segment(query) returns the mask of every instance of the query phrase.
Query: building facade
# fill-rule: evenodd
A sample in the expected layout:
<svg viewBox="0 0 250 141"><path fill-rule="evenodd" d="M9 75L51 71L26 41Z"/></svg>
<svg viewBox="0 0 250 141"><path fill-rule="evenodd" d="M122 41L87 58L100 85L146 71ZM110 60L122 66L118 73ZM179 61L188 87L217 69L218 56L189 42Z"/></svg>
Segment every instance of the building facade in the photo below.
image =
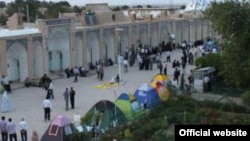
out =
<svg viewBox="0 0 250 141"><path fill-rule="evenodd" d="M62 71L66 68L71 68L75 66L83 66L88 69L90 63L95 64L96 61L111 58L114 62L119 53L124 54L127 48L133 46L137 47L139 42L146 45L156 46L163 41L168 42L169 34L175 34L176 42L180 42L184 40L191 41L213 37L215 33L209 22L200 17L183 18L183 16L178 15L177 18L168 18L170 17L165 10L158 11L159 15L155 16L150 15L139 20L138 21L134 15L127 15L120 11L114 11L110 10L107 4L91 4L86 6L86 10L80 16L76 17L62 14L58 19L48 19L50 20L39 19L32 29L25 29L25 28L13 30L0 30L0 75L7 75L11 81L19 81L23 82L28 77L32 78L41 77L44 73L51 74Z"/></svg>

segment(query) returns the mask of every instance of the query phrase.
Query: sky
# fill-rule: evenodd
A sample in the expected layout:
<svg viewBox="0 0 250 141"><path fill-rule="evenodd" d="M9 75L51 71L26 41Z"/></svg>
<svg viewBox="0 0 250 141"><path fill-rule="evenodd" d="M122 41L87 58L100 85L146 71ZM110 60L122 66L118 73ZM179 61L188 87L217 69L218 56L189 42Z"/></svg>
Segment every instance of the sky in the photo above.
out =
<svg viewBox="0 0 250 141"><path fill-rule="evenodd" d="M148 5L155 5L164 4L164 5L168 4L172 1L173 4L186 4L192 1L193 0L64 0L62 1L67 1L72 5L76 5L81 6L87 3L108 3L110 5ZM6 1L4 2L8 3L15 0L0 0L1 1ZM47 1L49 1L58 2L63 0L44 0Z"/></svg>

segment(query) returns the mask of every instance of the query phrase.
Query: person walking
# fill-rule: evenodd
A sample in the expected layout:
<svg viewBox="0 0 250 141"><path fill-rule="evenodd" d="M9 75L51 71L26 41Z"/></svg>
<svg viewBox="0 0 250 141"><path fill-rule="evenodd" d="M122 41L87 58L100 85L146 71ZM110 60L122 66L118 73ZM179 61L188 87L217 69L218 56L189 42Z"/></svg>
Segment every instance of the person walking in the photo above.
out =
<svg viewBox="0 0 250 141"><path fill-rule="evenodd" d="M19 128L21 136L21 141L27 141L27 123L24 119L23 117L19 123Z"/></svg>
<svg viewBox="0 0 250 141"><path fill-rule="evenodd" d="M7 93L7 91L4 91L3 95L2 96L2 112L5 113L10 111L11 110L11 106L9 97Z"/></svg>
<svg viewBox="0 0 250 141"><path fill-rule="evenodd" d="M44 111L44 120L47 121L48 120L49 122L50 118L50 117L52 105L49 97L45 97L47 98L42 102L42 104Z"/></svg>
<svg viewBox="0 0 250 141"><path fill-rule="evenodd" d="M66 88L63 94L65 102L65 110L68 111L69 103L68 105L69 101L69 93L68 88Z"/></svg>
<svg viewBox="0 0 250 141"><path fill-rule="evenodd" d="M7 126L7 122L5 120L5 116L2 116L1 118L0 125L0 129L1 133L2 141L8 141L8 137Z"/></svg>
<svg viewBox="0 0 250 141"><path fill-rule="evenodd" d="M75 91L72 86L69 93L70 99L71 108L74 109L75 107Z"/></svg>
<svg viewBox="0 0 250 141"><path fill-rule="evenodd" d="M9 135L10 141L13 141L14 138L14 141L17 141L16 127L14 121L13 123L11 118L9 118L8 121L6 128Z"/></svg>
<svg viewBox="0 0 250 141"><path fill-rule="evenodd" d="M6 91L10 93L12 92L9 80L7 77L8 76L3 75L1 81L1 83Z"/></svg>
<svg viewBox="0 0 250 141"><path fill-rule="evenodd" d="M48 92L48 94L51 99L54 99L54 92L53 94L54 90L53 92L54 87L52 81L49 83Z"/></svg>

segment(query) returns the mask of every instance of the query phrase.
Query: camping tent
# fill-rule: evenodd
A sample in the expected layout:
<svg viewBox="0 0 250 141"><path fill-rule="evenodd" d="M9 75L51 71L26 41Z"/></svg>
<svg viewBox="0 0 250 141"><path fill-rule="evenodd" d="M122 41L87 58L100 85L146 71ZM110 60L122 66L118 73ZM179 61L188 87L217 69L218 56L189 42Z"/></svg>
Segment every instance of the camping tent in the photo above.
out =
<svg viewBox="0 0 250 141"><path fill-rule="evenodd" d="M57 115L52 121L47 129L41 139L41 141L68 141L67 136L68 135L72 133L72 129L70 125L70 120L64 116L60 115Z"/></svg>
<svg viewBox="0 0 250 141"><path fill-rule="evenodd" d="M159 104L160 103L160 99L156 91L155 90L150 84L144 83L145 84L141 84L136 90L134 94L136 100L142 105L144 105L144 108L151 109L155 106Z"/></svg>
<svg viewBox="0 0 250 141"><path fill-rule="evenodd" d="M156 90L158 95L159 95L161 101L167 101L169 97L170 91L169 89L160 82L158 81L151 81L150 85Z"/></svg>
<svg viewBox="0 0 250 141"><path fill-rule="evenodd" d="M123 113L128 120L132 120L136 118L141 115L143 111L141 106L138 101L136 101L133 95L134 94L123 93L117 98L118 99L114 102L116 106L120 108Z"/></svg>
<svg viewBox="0 0 250 141"><path fill-rule="evenodd" d="M169 87L171 83L171 79L166 75L162 74L158 73L160 74L156 74L153 78L152 81L156 81L160 82L164 85L168 87L168 85Z"/></svg>
<svg viewBox="0 0 250 141"><path fill-rule="evenodd" d="M82 124L85 126L91 127L95 127L96 125L96 131L97 129L99 133L102 132L103 132L111 127L118 125L116 124L121 124L127 121L126 118L122 112L115 104L110 101L104 100L97 102L85 115L82 120Z"/></svg>

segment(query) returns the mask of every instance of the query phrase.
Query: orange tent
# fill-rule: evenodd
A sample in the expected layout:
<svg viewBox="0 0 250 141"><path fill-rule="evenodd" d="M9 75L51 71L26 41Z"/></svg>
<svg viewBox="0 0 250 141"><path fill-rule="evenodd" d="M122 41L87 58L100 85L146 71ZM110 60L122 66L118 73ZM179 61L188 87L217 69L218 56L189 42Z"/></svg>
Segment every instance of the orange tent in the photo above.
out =
<svg viewBox="0 0 250 141"><path fill-rule="evenodd" d="M160 82L158 81L153 80L155 81L151 81L150 85L156 90L159 97L161 101L167 101L169 97L170 93L169 89Z"/></svg>

